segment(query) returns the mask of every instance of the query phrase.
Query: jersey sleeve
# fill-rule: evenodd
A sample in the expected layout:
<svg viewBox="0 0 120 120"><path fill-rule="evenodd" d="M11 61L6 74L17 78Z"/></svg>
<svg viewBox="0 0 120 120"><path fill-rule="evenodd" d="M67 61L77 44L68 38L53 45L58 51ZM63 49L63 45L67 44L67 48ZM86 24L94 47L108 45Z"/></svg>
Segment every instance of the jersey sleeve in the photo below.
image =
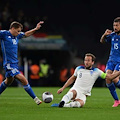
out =
<svg viewBox="0 0 120 120"><path fill-rule="evenodd" d="M80 66L76 67L76 68L74 72L74 76L78 77L77 76L77 72L78 70L83 68L83 66Z"/></svg>
<svg viewBox="0 0 120 120"><path fill-rule="evenodd" d="M74 76L77 76L78 67L77 66L74 72Z"/></svg>
<svg viewBox="0 0 120 120"><path fill-rule="evenodd" d="M102 71L101 70L97 68L97 70L100 78L101 77L103 79L105 79L107 74Z"/></svg>
<svg viewBox="0 0 120 120"><path fill-rule="evenodd" d="M0 30L0 39L3 39L5 34L5 31L7 30Z"/></svg>
<svg viewBox="0 0 120 120"><path fill-rule="evenodd" d="M110 44L111 40L111 34L109 35L107 35L105 39L105 42L109 42Z"/></svg>
<svg viewBox="0 0 120 120"><path fill-rule="evenodd" d="M19 39L23 38L25 35L25 33L24 32L20 32L20 34L16 37Z"/></svg>

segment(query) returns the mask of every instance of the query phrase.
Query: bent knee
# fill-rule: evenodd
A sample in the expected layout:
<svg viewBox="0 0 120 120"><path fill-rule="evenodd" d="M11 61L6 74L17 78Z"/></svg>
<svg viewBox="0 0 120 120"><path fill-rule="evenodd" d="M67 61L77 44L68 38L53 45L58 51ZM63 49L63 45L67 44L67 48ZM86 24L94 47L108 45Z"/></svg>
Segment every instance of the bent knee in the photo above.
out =
<svg viewBox="0 0 120 120"><path fill-rule="evenodd" d="M7 86L10 86L14 80L14 78L12 77L8 77L10 78L6 78L5 83Z"/></svg>
<svg viewBox="0 0 120 120"><path fill-rule="evenodd" d="M105 79L107 84L113 83L112 82L112 81L108 79Z"/></svg>
<svg viewBox="0 0 120 120"><path fill-rule="evenodd" d="M82 100L78 99L74 100L77 101L80 103L80 107L83 107L85 104L86 103Z"/></svg>
<svg viewBox="0 0 120 120"><path fill-rule="evenodd" d="M118 77L113 80L111 80L115 83L117 83L119 81L119 77Z"/></svg>

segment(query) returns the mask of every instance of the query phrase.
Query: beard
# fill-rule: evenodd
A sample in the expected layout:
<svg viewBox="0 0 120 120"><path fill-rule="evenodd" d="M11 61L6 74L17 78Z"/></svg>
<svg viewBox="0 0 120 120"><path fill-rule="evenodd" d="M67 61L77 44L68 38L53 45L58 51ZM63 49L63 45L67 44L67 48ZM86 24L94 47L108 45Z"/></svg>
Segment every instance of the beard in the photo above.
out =
<svg viewBox="0 0 120 120"><path fill-rule="evenodd" d="M116 32L115 33L119 34L120 32L120 30Z"/></svg>
<svg viewBox="0 0 120 120"><path fill-rule="evenodd" d="M86 69L91 69L92 66L88 66L88 67L85 66Z"/></svg>

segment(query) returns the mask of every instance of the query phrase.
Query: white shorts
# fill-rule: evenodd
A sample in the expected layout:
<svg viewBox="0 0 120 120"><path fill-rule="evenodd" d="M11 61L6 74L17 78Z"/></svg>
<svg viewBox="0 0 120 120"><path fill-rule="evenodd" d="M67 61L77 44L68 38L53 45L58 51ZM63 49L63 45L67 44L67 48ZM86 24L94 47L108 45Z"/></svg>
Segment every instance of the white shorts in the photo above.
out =
<svg viewBox="0 0 120 120"><path fill-rule="evenodd" d="M75 90L77 93L77 95L75 99L78 99L83 100L84 104L86 103L86 95L85 95L78 89L73 87L68 91Z"/></svg>

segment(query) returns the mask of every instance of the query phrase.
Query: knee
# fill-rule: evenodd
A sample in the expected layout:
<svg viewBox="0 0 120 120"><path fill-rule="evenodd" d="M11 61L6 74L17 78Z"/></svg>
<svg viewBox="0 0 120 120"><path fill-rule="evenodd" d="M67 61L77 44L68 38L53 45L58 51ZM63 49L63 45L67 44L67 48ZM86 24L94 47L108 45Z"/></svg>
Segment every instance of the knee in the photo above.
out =
<svg viewBox="0 0 120 120"><path fill-rule="evenodd" d="M10 86L14 80L14 78L12 77L8 78L6 78L5 83L7 86Z"/></svg>
<svg viewBox="0 0 120 120"><path fill-rule="evenodd" d="M73 91L69 91L73 93L73 95L72 99L75 99L77 95L77 94L76 90L71 90Z"/></svg>
<svg viewBox="0 0 120 120"><path fill-rule="evenodd" d="M83 107L85 103L83 102L85 101L81 101L80 103L82 108Z"/></svg>
<svg viewBox="0 0 120 120"><path fill-rule="evenodd" d="M119 80L119 78L116 78L112 81L115 83L117 83Z"/></svg>
<svg viewBox="0 0 120 120"><path fill-rule="evenodd" d="M21 80L22 85L27 85L28 83L28 81L26 80L22 81Z"/></svg>
<svg viewBox="0 0 120 120"><path fill-rule="evenodd" d="M78 99L75 100L78 101L80 105L80 107L83 107L85 104L86 103L82 100Z"/></svg>
<svg viewBox="0 0 120 120"><path fill-rule="evenodd" d="M107 84L111 84L113 82L111 80L107 79L105 79L105 80Z"/></svg>

